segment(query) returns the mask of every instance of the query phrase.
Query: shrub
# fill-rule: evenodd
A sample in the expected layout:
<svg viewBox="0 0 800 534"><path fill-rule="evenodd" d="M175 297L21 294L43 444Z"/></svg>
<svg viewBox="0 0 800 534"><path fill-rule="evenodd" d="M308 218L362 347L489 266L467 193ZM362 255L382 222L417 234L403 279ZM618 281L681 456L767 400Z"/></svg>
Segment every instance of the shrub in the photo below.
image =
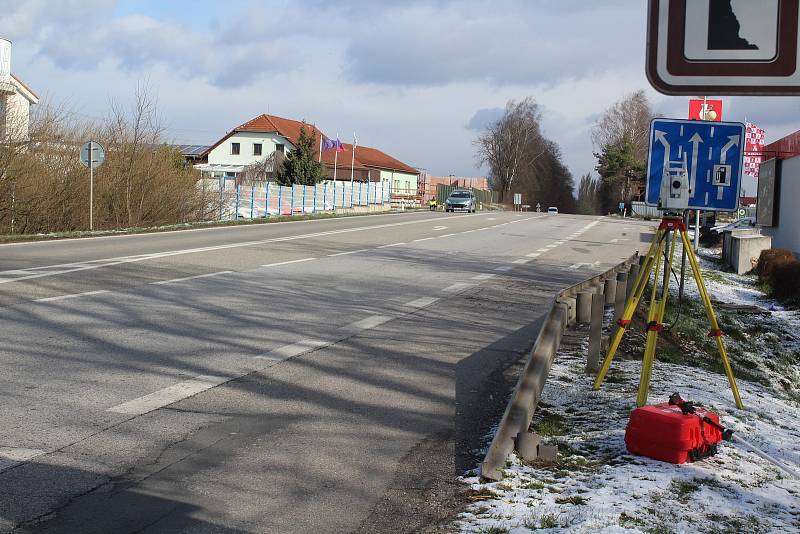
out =
<svg viewBox="0 0 800 534"><path fill-rule="evenodd" d="M800 298L800 261L793 259L792 260L780 262L773 267L771 272L769 281L772 289L772 293L775 297L783 299L795 299Z"/></svg>
<svg viewBox="0 0 800 534"><path fill-rule="evenodd" d="M762 281L769 281L772 273L778 265L786 263L797 261L791 251L787 249L769 249L761 251L756 268L756 272Z"/></svg>

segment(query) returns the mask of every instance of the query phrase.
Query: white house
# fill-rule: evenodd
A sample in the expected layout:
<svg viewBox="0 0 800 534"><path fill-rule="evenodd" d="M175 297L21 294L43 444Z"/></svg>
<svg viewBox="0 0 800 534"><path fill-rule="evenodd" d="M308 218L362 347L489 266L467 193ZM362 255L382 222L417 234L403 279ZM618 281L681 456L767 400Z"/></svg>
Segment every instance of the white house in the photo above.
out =
<svg viewBox="0 0 800 534"><path fill-rule="evenodd" d="M11 42L0 38L0 142L22 142L28 140L30 120L31 106L39 102L38 96L19 79L11 73Z"/></svg>

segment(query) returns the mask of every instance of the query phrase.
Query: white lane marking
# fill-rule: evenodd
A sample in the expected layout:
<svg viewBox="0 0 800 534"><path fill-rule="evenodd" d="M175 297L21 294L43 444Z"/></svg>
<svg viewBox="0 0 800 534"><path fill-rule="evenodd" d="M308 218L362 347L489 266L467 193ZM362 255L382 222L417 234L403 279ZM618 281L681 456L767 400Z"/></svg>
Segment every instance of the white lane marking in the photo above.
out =
<svg viewBox="0 0 800 534"><path fill-rule="evenodd" d="M395 247L407 244L404 242L399 242L397 243L389 244L381 246L375 247L379 249Z"/></svg>
<svg viewBox="0 0 800 534"><path fill-rule="evenodd" d="M536 252L532 253L525 255L530 258L536 258L540 256L542 254L539 252Z"/></svg>
<svg viewBox="0 0 800 534"><path fill-rule="evenodd" d="M36 299L35 298L34 302L51 302L70 299L107 293L110 293L110 290L96 290L82 293L65 295Z"/></svg>
<svg viewBox="0 0 800 534"><path fill-rule="evenodd" d="M466 231L460 232L460 234L467 234L475 232L477 230L470 230Z"/></svg>
<svg viewBox="0 0 800 534"><path fill-rule="evenodd" d="M552 249L557 247L559 245L554 244L550 244L545 247L547 249Z"/></svg>
<svg viewBox="0 0 800 534"><path fill-rule="evenodd" d="M180 282L198 279L212 277L220 275L229 274L234 271L227 270L226 271L222 271L192 276L167 280L152 282L149 284L156 285L161 285Z"/></svg>
<svg viewBox="0 0 800 534"><path fill-rule="evenodd" d="M577 263L569 266L568 268L574 270L584 267L596 267L601 262L597 261L596 261L592 263Z"/></svg>
<svg viewBox="0 0 800 534"><path fill-rule="evenodd" d="M306 339L298 342L280 347L269 352L263 355L255 356L255 359L260 359L272 361L283 361L288 359L330 344L330 342L320 340Z"/></svg>
<svg viewBox="0 0 800 534"><path fill-rule="evenodd" d="M498 219L494 218L491 217L486 219L489 221L493 221Z"/></svg>
<svg viewBox="0 0 800 534"><path fill-rule="evenodd" d="M416 239L412 242L421 242L436 239L433 237L430 237L426 238Z"/></svg>
<svg viewBox="0 0 800 534"><path fill-rule="evenodd" d="M0 472L14 466L31 460L39 456L43 455L46 451L35 449L24 448L4 447L0 447Z"/></svg>
<svg viewBox="0 0 800 534"><path fill-rule="evenodd" d="M381 325L393 319L394 318L390 316L378 315L374 315L347 325L342 330L352 333L371 329Z"/></svg>
<svg viewBox="0 0 800 534"><path fill-rule="evenodd" d="M623 241L627 241L630 239L626 238L615 238L610 240L610 243L615 243Z"/></svg>
<svg viewBox="0 0 800 534"><path fill-rule="evenodd" d="M371 249L360 249L358 250L329 254L328 257L335 257L349 255L365 252L369 251Z"/></svg>
<svg viewBox="0 0 800 534"><path fill-rule="evenodd" d="M454 236L456 235L455 233L452 233L448 234L443 234L438 237L440 237L442 238Z"/></svg>
<svg viewBox="0 0 800 534"><path fill-rule="evenodd" d="M468 288L474 286L471 283L459 282L445 288L441 291L449 293L461 291Z"/></svg>
<svg viewBox="0 0 800 534"><path fill-rule="evenodd" d="M421 308L426 307L440 300L439 298L429 297L424 297L412 301L405 304L404 306L408 307L417 308Z"/></svg>
<svg viewBox="0 0 800 534"><path fill-rule="evenodd" d="M253 246L349 233L425 223L430 223L430 219L421 219L421 220L392 223L334 230L259 240L161 252L91 260L84 262L77 262L4 271L0 271L0 284L16 282L31 279L53 276L86 270L90 270L122 264L138 262L173 256ZM59 271L47 272L37 272L45 269L62 268L66 268ZM458 218L471 217L472 215L451 216L451 219ZM14 278L6 278L7 275L21 275ZM104 237L82 238L85 239L104 239ZM13 246L18 244L0 245L1 246ZM160 234L146 234L150 235L162 235ZM112 236L116 237L127 237L125 236Z"/></svg>
<svg viewBox="0 0 800 534"><path fill-rule="evenodd" d="M565 241L561 240L559 241L557 241L552 244L557 245L559 246L565 244Z"/></svg>
<svg viewBox="0 0 800 534"><path fill-rule="evenodd" d="M528 263L533 260L527 258L523 258L515 260L511 263L516 264L524 264Z"/></svg>
<svg viewBox="0 0 800 534"><path fill-rule="evenodd" d="M130 415L142 415L187 398L231 380L230 377L202 375L162 389L142 397L117 405L105 411L109 412Z"/></svg>
<svg viewBox="0 0 800 534"><path fill-rule="evenodd" d="M498 275L489 273L483 273L485 274L480 274L472 277L473 280L488 280L496 277Z"/></svg>
<svg viewBox="0 0 800 534"><path fill-rule="evenodd" d="M541 248L536 250L538 251L536 252L541 253L547 252L551 249L547 248Z"/></svg>
<svg viewBox="0 0 800 534"><path fill-rule="evenodd" d="M449 228L446 226L435 226L433 229L433 231L439 231L444 230Z"/></svg>
<svg viewBox="0 0 800 534"><path fill-rule="evenodd" d="M273 267L292 264L311 261L318 259L314 257L310 257L306 258L275 263L262 265L261 267Z"/></svg>
<svg viewBox="0 0 800 534"><path fill-rule="evenodd" d="M504 272L512 270L512 267L510 266L501 266L494 269L497 271L499 271Z"/></svg>

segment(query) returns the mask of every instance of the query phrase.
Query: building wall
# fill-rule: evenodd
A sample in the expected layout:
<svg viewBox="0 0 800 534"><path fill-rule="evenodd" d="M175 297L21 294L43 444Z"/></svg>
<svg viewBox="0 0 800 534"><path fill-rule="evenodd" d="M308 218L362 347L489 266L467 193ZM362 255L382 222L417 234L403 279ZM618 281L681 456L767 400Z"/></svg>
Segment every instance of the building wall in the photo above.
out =
<svg viewBox="0 0 800 534"><path fill-rule="evenodd" d="M780 195L777 200L778 206L778 218L777 227L762 227L762 233L773 238L772 244L773 248L786 248L792 250L800 259L800 210L797 209L797 205L800 200L800 156L782 160L782 166L780 184Z"/></svg>
<svg viewBox="0 0 800 534"><path fill-rule="evenodd" d="M418 175L414 174L404 173L392 171L381 170L380 172L382 180L387 181L391 184L393 194L398 195L407 195L414 196L418 194Z"/></svg>
<svg viewBox="0 0 800 534"><path fill-rule="evenodd" d="M271 155L275 150L276 144L283 144L287 153L295 147L288 140L275 133L243 132L237 132L208 153L208 164L237 165L251 165ZM262 143L262 153L261 157L253 155L253 143ZM240 155L231 155L231 145L238 142L240 146Z"/></svg>
<svg viewBox="0 0 800 534"><path fill-rule="evenodd" d="M9 94L0 94L2 101L0 104L0 113L2 129L2 139L4 140L20 142L28 140L29 136L30 114L30 101L18 92Z"/></svg>

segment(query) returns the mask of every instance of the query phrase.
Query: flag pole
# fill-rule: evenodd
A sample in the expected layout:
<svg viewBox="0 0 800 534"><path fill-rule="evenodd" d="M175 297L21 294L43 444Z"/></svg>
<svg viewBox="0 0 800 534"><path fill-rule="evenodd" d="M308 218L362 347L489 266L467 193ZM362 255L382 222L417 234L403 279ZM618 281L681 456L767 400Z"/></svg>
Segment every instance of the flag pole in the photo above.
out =
<svg viewBox="0 0 800 534"><path fill-rule="evenodd" d="M333 188L334 196L334 203L333 207L335 212L336 194L336 186L337 174L338 152L338 146L334 147L335 151L334 162ZM338 143L339 135L337 131L336 138Z"/></svg>
<svg viewBox="0 0 800 534"><path fill-rule="evenodd" d="M350 205L351 209L353 206L353 201L354 179L354 166L355 152L357 144L357 138L355 132L353 138L354 139L352 148L351 161L351 200Z"/></svg>
<svg viewBox="0 0 800 534"><path fill-rule="evenodd" d="M318 162L321 162L322 153L323 137L324 137L321 131L320 132L320 141L319 145Z"/></svg>

